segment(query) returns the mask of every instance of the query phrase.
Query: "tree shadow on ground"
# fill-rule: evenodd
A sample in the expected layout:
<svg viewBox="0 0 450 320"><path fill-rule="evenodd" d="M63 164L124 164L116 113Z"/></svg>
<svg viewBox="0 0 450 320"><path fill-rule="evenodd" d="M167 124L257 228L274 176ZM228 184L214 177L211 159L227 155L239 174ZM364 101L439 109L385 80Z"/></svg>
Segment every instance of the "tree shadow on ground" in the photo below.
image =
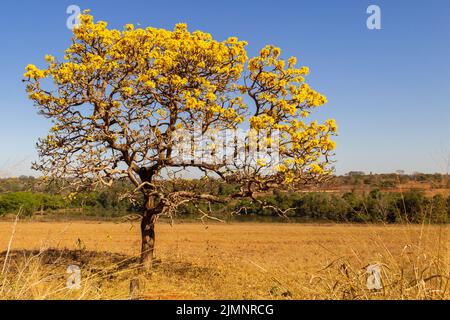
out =
<svg viewBox="0 0 450 320"><path fill-rule="evenodd" d="M25 249L6 251L0 252L0 269L5 263L6 256L8 258L7 265L13 267L28 265L32 262L37 262L44 267L54 269L60 269L64 272L67 267L71 265L77 265L83 270L88 270L91 272L99 272L112 274L121 271L133 270L139 268L139 257L105 251L90 251L85 249L49 248L44 250L33 250ZM167 274L180 276L189 274L190 275L204 274L210 271L208 267L196 265L186 261L162 261L159 259L154 259L154 269L159 270Z"/></svg>
<svg viewBox="0 0 450 320"><path fill-rule="evenodd" d="M68 275L68 266L75 265L80 268L84 279L89 279L90 283L100 290L106 290L110 287L121 285L129 286L131 299L169 299L196 298L194 294L164 288L154 287L155 283L159 283L159 276L154 283L152 273L141 274L140 270L139 257L104 251L91 251L84 249L50 248L43 250L35 250L25 249L0 252L0 275L14 279L21 274L31 275L36 274L40 277L39 281L56 281L65 285ZM199 278L207 280L214 276L216 270L208 266L203 266L187 261L172 260L169 256L168 260L162 261L156 258L153 270L164 277L173 281L177 279L189 279ZM2 268L7 271L2 275Z"/></svg>
<svg viewBox="0 0 450 320"><path fill-rule="evenodd" d="M30 250L26 249L18 250L11 250L9 253L5 251L0 253L0 265L4 265L6 257L8 258L7 264L11 266L18 266L31 263L32 261L40 263L43 267L60 268L66 268L71 265L76 265L83 269L88 269L93 272L107 270L115 272L127 269L131 269L137 266L139 261L138 257L129 256L124 254L101 251L91 251L83 249L62 249L50 248L43 250Z"/></svg>

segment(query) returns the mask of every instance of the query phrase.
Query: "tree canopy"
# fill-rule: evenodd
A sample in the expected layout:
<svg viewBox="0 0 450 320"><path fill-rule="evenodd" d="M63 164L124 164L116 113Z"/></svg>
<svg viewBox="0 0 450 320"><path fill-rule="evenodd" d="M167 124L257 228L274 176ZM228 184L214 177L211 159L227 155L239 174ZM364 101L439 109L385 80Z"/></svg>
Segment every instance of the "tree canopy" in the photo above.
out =
<svg viewBox="0 0 450 320"><path fill-rule="evenodd" d="M255 189L267 187L268 182L280 184L304 180L306 176L317 176L330 172L329 156L336 145L330 138L337 130L333 119L321 124L305 121L312 109L326 103L326 98L308 86L304 78L309 72L307 67L296 68L296 57L291 57L286 61L280 58L280 49L273 46L267 46L261 50L259 56L248 59L245 49L247 43L232 36L225 41L215 41L210 34L199 31L189 32L185 24L178 24L173 31L149 27L144 29L126 25L123 31L107 29L107 23L102 21L95 23L92 16L86 13L81 16L81 23L74 31L73 41L61 62L48 54L45 58L48 64L44 70L28 64L25 75L29 95L42 114L55 122L48 136L40 140L38 146L41 162L35 164L35 168L50 176L62 176L85 181L107 183L117 176L127 176L138 186L167 167L181 167L194 166L219 173L241 173L241 180ZM201 124L202 133L215 129L236 128L243 123L256 130L279 131L280 160L270 177L260 168L268 165L263 160L243 163L238 167L229 164L183 163L174 159L174 136L178 128L193 133L196 122Z"/></svg>

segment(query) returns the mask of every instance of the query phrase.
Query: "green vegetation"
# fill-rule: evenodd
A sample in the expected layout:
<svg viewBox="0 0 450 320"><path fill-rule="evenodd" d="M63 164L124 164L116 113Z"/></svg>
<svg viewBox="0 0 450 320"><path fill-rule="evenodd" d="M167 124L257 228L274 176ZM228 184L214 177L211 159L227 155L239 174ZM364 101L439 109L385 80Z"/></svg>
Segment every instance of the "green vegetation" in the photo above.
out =
<svg viewBox="0 0 450 320"><path fill-rule="evenodd" d="M389 223L402 222L419 223L423 222L444 223L450 219L450 197L446 198L440 194L429 198L419 191L410 191L402 193L396 192L381 193L377 188L367 195L354 192L346 193L342 195L322 193L282 193L278 192L263 198L267 203L285 210L292 208L292 210L286 212L286 217L299 218L303 220L341 222L384 222ZM236 206L246 206L249 214L265 216L274 215L271 209L263 209L255 204L245 203L240 203Z"/></svg>
<svg viewBox="0 0 450 320"><path fill-rule="evenodd" d="M22 208L26 215L30 215L34 212L38 210L48 211L49 210L55 210L64 208L68 206L68 201L64 199L61 195L52 195L39 193L27 192L12 192L0 195L0 214L5 213L14 212L21 208Z"/></svg>
<svg viewBox="0 0 450 320"><path fill-rule="evenodd" d="M218 217L225 218L229 217L230 213L239 211L238 220L269 220L279 215L269 206L280 208L291 221L318 221L341 222L378 222L393 223L402 222L419 223L423 222L444 223L450 221L450 198L440 194L428 196L422 190L411 190L402 192L395 190L382 192L380 187L374 187L368 192L355 191L338 193L316 192L284 192L276 190L258 198L266 204L266 209L257 203L246 200L236 200L223 205L217 204L213 205L212 210ZM120 200L118 196L129 190L130 186L125 182L117 182L113 187L87 192L81 192L73 199L69 199L62 190L60 185L40 185L39 180L31 177L22 177L13 179L0 179L0 215L17 212L21 207L26 215L42 212L60 214L71 214L78 209L82 209L84 215L111 217L127 215L141 210L139 204L132 205L127 199ZM193 186L197 184L204 188L208 188L218 195L226 195L235 192L235 186L231 185L219 184L213 181L206 182L195 180L188 182ZM195 216L197 209L190 205L181 206L178 216L187 218ZM434 175L430 175L427 180L438 184L439 179ZM381 185L385 185L393 179L378 179ZM356 176L347 176L339 179L354 179ZM358 182L369 178L360 175Z"/></svg>

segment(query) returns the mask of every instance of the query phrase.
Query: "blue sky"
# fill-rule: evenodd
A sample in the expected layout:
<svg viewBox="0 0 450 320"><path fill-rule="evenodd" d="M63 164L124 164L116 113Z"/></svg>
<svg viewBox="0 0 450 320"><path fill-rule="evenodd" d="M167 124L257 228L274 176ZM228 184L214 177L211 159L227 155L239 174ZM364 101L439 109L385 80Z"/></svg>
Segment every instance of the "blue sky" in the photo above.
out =
<svg viewBox="0 0 450 320"><path fill-rule="evenodd" d="M45 53L61 57L70 42L71 32L66 27L66 7L71 4L90 9L96 20L107 20L110 27L120 28L127 23L140 23L143 27L150 26L172 28L175 23L186 22L192 31L198 29L211 33L218 41L234 36L249 42L248 53L254 56L266 43L280 46L284 57L297 56L300 64L310 67L311 73L308 80L312 87L325 94L330 102L317 115L319 119L336 118L340 133L337 139L336 165L339 175L354 169L369 172L391 172L398 170L429 172L444 172L448 169L444 160L450 156L450 5L449 0L408 1L404 0L386 1L371 0L261 1L87 1L67 1L8 1L1 5L0 34L2 41L0 83L0 133L1 137L0 175L32 174L29 163L36 158L35 143L38 137L46 135L49 126L48 121L39 116L27 97L21 80L24 68L30 62L41 66ZM382 15L382 30L370 30L366 28L367 8L371 4L380 5Z"/></svg>

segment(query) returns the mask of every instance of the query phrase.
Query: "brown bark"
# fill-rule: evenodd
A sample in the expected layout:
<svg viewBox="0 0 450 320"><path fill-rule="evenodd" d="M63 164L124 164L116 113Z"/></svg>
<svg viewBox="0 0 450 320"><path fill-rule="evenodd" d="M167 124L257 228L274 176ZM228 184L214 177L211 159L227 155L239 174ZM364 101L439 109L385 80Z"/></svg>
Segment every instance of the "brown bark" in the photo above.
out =
<svg viewBox="0 0 450 320"><path fill-rule="evenodd" d="M141 221L141 235L142 239L141 252L141 264L144 271L150 272L152 268L153 260L154 256L155 236L155 226L157 215L157 210L156 210L153 198L147 196L145 200L144 212L143 217Z"/></svg>

